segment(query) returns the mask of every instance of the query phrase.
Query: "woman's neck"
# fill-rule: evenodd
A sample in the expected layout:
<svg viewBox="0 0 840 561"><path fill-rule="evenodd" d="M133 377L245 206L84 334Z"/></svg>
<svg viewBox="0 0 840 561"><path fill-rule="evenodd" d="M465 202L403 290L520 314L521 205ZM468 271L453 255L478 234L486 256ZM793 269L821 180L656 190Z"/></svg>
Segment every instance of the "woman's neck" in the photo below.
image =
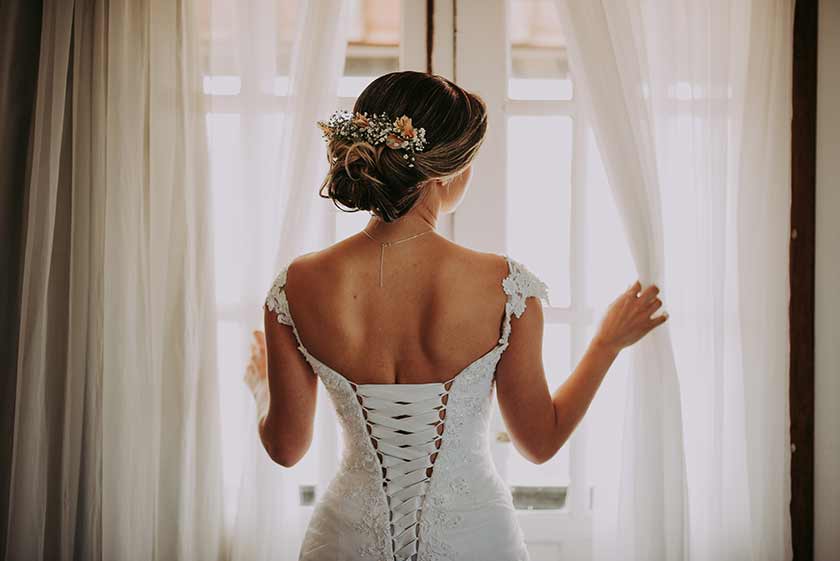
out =
<svg viewBox="0 0 840 561"><path fill-rule="evenodd" d="M387 222L373 215L364 229L381 242L390 242L405 238L418 233L437 228L438 213L423 202L418 202L407 214L392 222Z"/></svg>

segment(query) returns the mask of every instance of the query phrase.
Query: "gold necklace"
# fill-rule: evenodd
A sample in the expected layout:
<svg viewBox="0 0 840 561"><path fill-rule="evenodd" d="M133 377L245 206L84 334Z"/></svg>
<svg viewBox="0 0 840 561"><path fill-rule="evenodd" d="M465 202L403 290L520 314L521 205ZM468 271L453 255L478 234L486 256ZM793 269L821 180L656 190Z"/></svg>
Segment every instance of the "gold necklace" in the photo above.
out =
<svg viewBox="0 0 840 561"><path fill-rule="evenodd" d="M385 242L380 242L364 229L362 231L366 236L380 244L380 265L379 286L383 287L383 274L384 252L385 247L394 245L408 241L434 230L434 228L430 229L408 237L400 240Z"/></svg>

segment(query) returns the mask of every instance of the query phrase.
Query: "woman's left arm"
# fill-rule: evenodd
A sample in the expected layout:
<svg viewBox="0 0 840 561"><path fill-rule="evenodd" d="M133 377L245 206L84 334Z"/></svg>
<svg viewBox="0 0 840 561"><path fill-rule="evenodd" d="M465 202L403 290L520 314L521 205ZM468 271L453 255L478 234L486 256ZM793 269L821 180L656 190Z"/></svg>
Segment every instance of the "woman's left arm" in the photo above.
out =
<svg viewBox="0 0 840 561"><path fill-rule="evenodd" d="M262 444L273 461L285 467L292 467L303 457L310 446L312 438L317 394L317 377L298 349L292 327L278 322L274 312L265 308L264 313L265 332L255 331L251 351L251 357L246 373L245 380L255 398L257 407L259 432Z"/></svg>

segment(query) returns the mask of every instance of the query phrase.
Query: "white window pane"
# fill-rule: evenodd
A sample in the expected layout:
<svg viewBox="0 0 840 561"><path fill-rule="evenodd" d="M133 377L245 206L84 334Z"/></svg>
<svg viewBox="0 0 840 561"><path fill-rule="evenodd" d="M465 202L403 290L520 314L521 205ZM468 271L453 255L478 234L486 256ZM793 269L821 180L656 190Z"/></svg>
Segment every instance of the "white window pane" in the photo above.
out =
<svg viewBox="0 0 840 561"><path fill-rule="evenodd" d="M400 16L400 3L389 0L351 0L348 6L349 18L346 24L348 35L348 45L343 76L339 84L339 97L357 97L372 80L381 75L399 70Z"/></svg>
<svg viewBox="0 0 840 561"><path fill-rule="evenodd" d="M587 200L584 224L587 247L585 254L585 279L587 306L592 308L595 314L593 321L587 328L587 340L593 336L607 305L635 280L635 270L619 214L616 207L593 133L587 130L586 192ZM611 367L594 398L586 415L588 445L587 449L587 483L594 487L593 500L603 512L616 507L615 502L619 496L614 468L620 461L622 431L615 428L622 426L626 395L627 371L630 354L621 353Z"/></svg>
<svg viewBox="0 0 840 561"><path fill-rule="evenodd" d="M588 247L584 253L584 281L586 288L587 305L595 307L599 312L632 283L636 280L635 269L620 215L616 206L593 132L590 128L586 135L587 146L586 179L585 189L587 198L586 215L583 224Z"/></svg>
<svg viewBox="0 0 840 561"><path fill-rule="evenodd" d="M511 0L509 12L509 29L511 69L508 85L508 94L511 99L550 100L568 100L573 98L573 86L570 74L564 38L554 0Z"/></svg>
<svg viewBox="0 0 840 561"><path fill-rule="evenodd" d="M212 95L238 95L241 90L241 80L239 76L213 75L203 77L203 89L205 94Z"/></svg>
<svg viewBox="0 0 840 561"><path fill-rule="evenodd" d="M528 267L549 286L551 303L555 306L568 306L570 299L569 276L570 250L570 193L573 119L564 116L548 117L508 117L508 176L507 180L508 222L507 238L508 253Z"/></svg>
<svg viewBox="0 0 840 561"><path fill-rule="evenodd" d="M371 213L366 211L352 212L346 212L336 209L336 241L341 240L359 232L367 225L371 217Z"/></svg>
<svg viewBox="0 0 840 561"><path fill-rule="evenodd" d="M242 461L247 449L243 435L248 429L246 421L254 417L248 416L249 407L253 409L253 401L243 381L244 371L247 359L248 339L249 332L243 323L232 321L219 321L217 325L217 349L221 438L223 454L223 483L226 496L235 496L241 480ZM232 521L236 510L236 503L227 502L225 512L227 519Z"/></svg>
<svg viewBox="0 0 840 561"><path fill-rule="evenodd" d="M351 97L356 98L375 78L375 76L344 76L339 80L338 96L347 98ZM343 109L351 110L350 106Z"/></svg>
<svg viewBox="0 0 840 561"><path fill-rule="evenodd" d="M213 199L216 288L217 303L224 304L235 302L244 282L245 267L230 266L234 263L241 263L240 255L245 255L241 244L245 241L235 234L240 231L239 225L245 223L248 215L247 201L236 188L241 185L242 165L240 154L240 115L231 113L211 113L206 116L210 171L210 181Z"/></svg>
<svg viewBox="0 0 840 561"><path fill-rule="evenodd" d="M288 75L275 76L273 87L273 94L276 96L287 96L289 93L290 80Z"/></svg>
<svg viewBox="0 0 840 561"><path fill-rule="evenodd" d="M569 446L563 446L551 460L543 464L537 465L530 462L520 455L515 449L511 449L508 459L508 483L512 486L567 486L569 482ZM562 324L547 324L545 328L543 350L543 361L549 390L552 394L570 374L570 330L568 325Z"/></svg>
<svg viewBox="0 0 840 561"><path fill-rule="evenodd" d="M371 81L382 75L399 70L399 54L398 45L384 47L378 46L349 48L345 62L344 74L339 83L339 97L357 97Z"/></svg>
<svg viewBox="0 0 840 561"><path fill-rule="evenodd" d="M573 88L571 80L566 78L531 78L511 77L509 80L509 86L508 95L511 99L532 100L570 100L573 96Z"/></svg>

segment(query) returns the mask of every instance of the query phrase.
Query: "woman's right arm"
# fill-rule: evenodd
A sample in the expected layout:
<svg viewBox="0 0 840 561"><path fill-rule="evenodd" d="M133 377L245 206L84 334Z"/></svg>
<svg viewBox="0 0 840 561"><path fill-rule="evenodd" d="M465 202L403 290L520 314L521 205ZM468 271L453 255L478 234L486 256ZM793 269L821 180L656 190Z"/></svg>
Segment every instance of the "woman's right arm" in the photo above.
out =
<svg viewBox="0 0 840 561"><path fill-rule="evenodd" d="M543 316L540 303L530 297L525 311L520 318L513 318L509 345L499 362L496 377L497 394L501 413L512 441L519 452L532 463L541 464L552 458L567 440L583 417L604 377L620 351L636 342L655 327L667 320L667 314L650 317L663 304L658 297L659 290L654 284L642 291L640 282L636 282L610 305L585 353L572 373L552 395L549 390L542 362Z"/></svg>

